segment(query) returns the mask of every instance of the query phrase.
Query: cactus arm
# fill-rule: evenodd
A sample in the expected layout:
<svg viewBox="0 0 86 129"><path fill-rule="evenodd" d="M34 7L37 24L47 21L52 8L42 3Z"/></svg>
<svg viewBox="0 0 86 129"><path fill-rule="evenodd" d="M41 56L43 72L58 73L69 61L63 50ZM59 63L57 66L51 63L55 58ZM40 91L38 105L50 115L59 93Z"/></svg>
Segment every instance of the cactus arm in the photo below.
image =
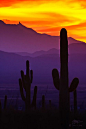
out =
<svg viewBox="0 0 86 129"><path fill-rule="evenodd" d="M20 78L19 80L20 92L22 100L25 101L26 99L24 95L22 84L22 82Z"/></svg>
<svg viewBox="0 0 86 129"><path fill-rule="evenodd" d="M33 106L36 110L36 105L37 93L37 86L35 86L34 89L34 93L32 103L32 108Z"/></svg>
<svg viewBox="0 0 86 129"><path fill-rule="evenodd" d="M31 80L31 84L33 80L33 70L30 70Z"/></svg>
<svg viewBox="0 0 86 129"><path fill-rule="evenodd" d="M52 72L53 82L56 89L59 90L59 84L60 82L59 77L59 73L57 69L53 69Z"/></svg>
<svg viewBox="0 0 86 129"><path fill-rule="evenodd" d="M74 91L77 87L79 83L79 79L78 78L74 78L71 83L69 88L69 92L70 92Z"/></svg>
<svg viewBox="0 0 86 129"><path fill-rule="evenodd" d="M26 90L25 80L25 76L23 71L21 69L21 76L23 85L22 85L24 88L26 92Z"/></svg>
<svg viewBox="0 0 86 129"><path fill-rule="evenodd" d="M26 64L26 76L28 80L29 77L29 61L27 59Z"/></svg>

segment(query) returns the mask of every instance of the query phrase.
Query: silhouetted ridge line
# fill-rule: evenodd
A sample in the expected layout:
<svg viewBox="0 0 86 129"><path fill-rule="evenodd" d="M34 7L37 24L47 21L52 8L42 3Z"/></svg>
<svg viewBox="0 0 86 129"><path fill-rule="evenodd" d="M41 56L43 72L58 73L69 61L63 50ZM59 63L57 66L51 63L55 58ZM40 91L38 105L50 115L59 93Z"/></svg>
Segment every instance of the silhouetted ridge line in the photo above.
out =
<svg viewBox="0 0 86 129"><path fill-rule="evenodd" d="M38 33L36 31L31 28L28 27L24 25L23 25L20 21L18 25L17 23L17 26L22 27L23 27L28 30L33 31L31 32Z"/></svg>
<svg viewBox="0 0 86 129"><path fill-rule="evenodd" d="M33 53L33 52L42 50L46 51L53 48L59 49L59 43L60 37L58 36L50 36L46 34L42 34L38 33L31 28L28 28L20 23L18 24L0 24L0 31L1 29L0 34L0 48L1 50L11 52L9 51L16 52L24 52ZM79 43L81 42L76 40L69 38L68 39L69 44L74 43ZM3 23L2 21L1 23Z"/></svg>

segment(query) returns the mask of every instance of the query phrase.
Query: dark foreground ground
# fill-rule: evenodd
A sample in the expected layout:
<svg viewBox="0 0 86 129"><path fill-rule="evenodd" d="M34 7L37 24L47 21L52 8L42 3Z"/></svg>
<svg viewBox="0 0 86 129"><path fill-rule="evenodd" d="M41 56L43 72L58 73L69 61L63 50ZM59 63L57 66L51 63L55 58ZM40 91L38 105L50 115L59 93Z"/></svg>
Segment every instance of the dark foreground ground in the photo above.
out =
<svg viewBox="0 0 86 129"><path fill-rule="evenodd" d="M13 110L7 111L2 111L0 118L0 129L49 129L47 128L52 129L60 129L59 124L59 114L58 110L54 109L56 110L47 110L41 111L43 110L38 110L34 111L32 110L27 113L26 113L23 111L17 111ZM77 120L82 121L82 122L77 123L77 121L76 122L75 124L74 125L73 123L71 128L71 124L74 119L74 116L72 111L70 114L70 129L86 129L86 111L85 111L81 113L78 113L76 116L76 120Z"/></svg>

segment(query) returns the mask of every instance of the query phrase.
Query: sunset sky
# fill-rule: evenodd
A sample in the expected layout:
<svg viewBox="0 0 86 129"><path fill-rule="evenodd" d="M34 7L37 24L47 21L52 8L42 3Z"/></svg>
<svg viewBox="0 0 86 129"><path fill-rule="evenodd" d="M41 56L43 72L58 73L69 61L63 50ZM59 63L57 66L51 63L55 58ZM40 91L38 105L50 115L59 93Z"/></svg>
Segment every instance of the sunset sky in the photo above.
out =
<svg viewBox="0 0 86 129"><path fill-rule="evenodd" d="M18 24L19 22L19 21L26 26L30 28L32 28L36 31L40 33L46 33L50 35L53 35L58 36L59 34L60 29L64 27L67 29L68 35L69 36L82 41L86 42L86 0L0 0L0 20L4 20L3 21L8 24Z"/></svg>

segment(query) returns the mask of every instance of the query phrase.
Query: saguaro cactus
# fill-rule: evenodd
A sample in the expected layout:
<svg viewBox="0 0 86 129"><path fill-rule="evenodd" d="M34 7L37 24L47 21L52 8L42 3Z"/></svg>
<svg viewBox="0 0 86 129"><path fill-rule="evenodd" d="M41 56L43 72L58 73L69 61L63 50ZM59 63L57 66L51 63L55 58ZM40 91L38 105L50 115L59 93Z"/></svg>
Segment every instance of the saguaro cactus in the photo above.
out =
<svg viewBox="0 0 86 129"><path fill-rule="evenodd" d="M27 112L31 107L31 101L30 103L31 99L31 95L30 91L31 85L33 78L33 71L31 70L29 70L29 62L27 59L26 64L26 75L24 75L24 73L21 69L21 78L23 79L19 79L19 83L21 96L23 101L25 101L25 106ZM24 95L23 89L24 87L26 94L26 98ZM34 96L36 97L37 91L37 87L35 88L36 90L36 92ZM29 76L29 74L30 74L30 75Z"/></svg>
<svg viewBox="0 0 86 129"><path fill-rule="evenodd" d="M69 99L69 92L70 92L74 91L77 87L79 82L79 79L78 78L74 78L69 88L68 85L68 43L67 36L67 32L65 28L62 28L60 34L60 79L59 77L59 73L57 69L53 69L52 72L53 82L56 89L59 90L59 107L60 115L61 125L61 129L68 129L69 127L69 110L70 106Z"/></svg>

